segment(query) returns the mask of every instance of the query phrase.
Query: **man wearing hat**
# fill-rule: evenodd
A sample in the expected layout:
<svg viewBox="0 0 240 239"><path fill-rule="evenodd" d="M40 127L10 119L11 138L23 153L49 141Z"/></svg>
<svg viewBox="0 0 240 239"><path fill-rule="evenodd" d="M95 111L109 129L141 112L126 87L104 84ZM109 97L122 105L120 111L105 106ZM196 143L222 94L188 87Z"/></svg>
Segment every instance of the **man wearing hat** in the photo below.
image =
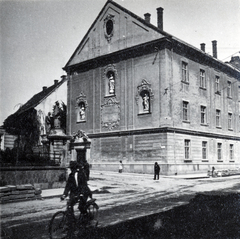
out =
<svg viewBox="0 0 240 239"><path fill-rule="evenodd" d="M87 183L87 176L85 176L83 171L81 169L76 161L70 161L69 166L71 172L69 175L65 188L63 195L61 196L61 200L64 200L68 195L69 193L69 199L67 207L67 215L69 224L68 226L70 230L75 220L74 217L74 206L78 201L80 194L84 196L83 197L84 202L79 201L79 209L83 214L85 209L82 204L86 203L88 196L92 198L92 194L90 189L88 188Z"/></svg>

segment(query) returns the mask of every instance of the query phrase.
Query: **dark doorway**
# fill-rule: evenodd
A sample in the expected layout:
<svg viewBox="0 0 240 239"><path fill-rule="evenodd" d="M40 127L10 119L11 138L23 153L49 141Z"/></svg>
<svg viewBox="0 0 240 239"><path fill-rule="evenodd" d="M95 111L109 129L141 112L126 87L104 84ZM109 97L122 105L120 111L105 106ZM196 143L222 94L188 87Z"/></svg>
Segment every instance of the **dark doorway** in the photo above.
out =
<svg viewBox="0 0 240 239"><path fill-rule="evenodd" d="M78 149L77 152L77 162L80 164L86 161L86 149Z"/></svg>

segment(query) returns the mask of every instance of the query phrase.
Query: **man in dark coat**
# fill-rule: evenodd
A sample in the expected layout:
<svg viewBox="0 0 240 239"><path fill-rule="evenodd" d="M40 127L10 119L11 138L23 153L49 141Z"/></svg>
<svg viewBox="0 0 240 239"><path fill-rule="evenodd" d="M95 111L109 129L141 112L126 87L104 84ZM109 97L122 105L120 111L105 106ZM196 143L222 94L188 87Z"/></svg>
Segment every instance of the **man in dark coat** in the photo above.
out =
<svg viewBox="0 0 240 239"><path fill-rule="evenodd" d="M88 197L92 197L92 193L87 184L87 177L81 167L79 168L78 162L74 161L70 161L69 167L70 167L71 172L69 175L64 191L63 195L61 196L61 200L64 200L69 194L69 200L67 206L67 214L69 231L71 231L73 224L75 220L74 215L74 206L78 201L80 197L81 196L82 196L80 201L79 202L79 209L81 213L85 214L86 210L85 205Z"/></svg>
<svg viewBox="0 0 240 239"><path fill-rule="evenodd" d="M154 180L157 180L155 179L159 180L160 168L160 167L157 162L155 162L154 167Z"/></svg>

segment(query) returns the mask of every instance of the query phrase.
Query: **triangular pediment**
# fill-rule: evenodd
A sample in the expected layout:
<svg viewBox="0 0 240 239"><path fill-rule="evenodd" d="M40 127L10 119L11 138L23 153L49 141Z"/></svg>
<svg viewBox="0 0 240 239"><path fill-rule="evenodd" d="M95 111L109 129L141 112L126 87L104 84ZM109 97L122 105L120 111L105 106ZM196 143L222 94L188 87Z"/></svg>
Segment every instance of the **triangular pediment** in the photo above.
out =
<svg viewBox="0 0 240 239"><path fill-rule="evenodd" d="M65 68L92 59L105 55L123 50L147 42L165 37L164 32L161 32L158 28L147 22L143 19L114 2L109 0L105 5L90 28L66 65Z"/></svg>

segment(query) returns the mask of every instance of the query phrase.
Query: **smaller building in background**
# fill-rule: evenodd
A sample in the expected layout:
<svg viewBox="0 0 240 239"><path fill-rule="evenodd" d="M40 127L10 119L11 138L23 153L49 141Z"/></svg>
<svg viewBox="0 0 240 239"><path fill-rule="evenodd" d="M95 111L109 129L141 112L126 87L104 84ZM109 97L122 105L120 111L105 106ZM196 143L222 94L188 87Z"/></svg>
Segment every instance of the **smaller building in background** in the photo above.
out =
<svg viewBox="0 0 240 239"><path fill-rule="evenodd" d="M66 107L67 101L67 80L66 76L62 76L60 81L58 80L54 80L54 84L49 87L43 85L42 91L36 94L18 109L14 114L20 115L31 109L35 109L37 111L37 115L39 122L39 127L40 135L39 139L38 144L33 147L33 153L40 155L49 155L50 151L50 144L48 139L48 135L53 132L50 130L54 128L54 115L56 115L56 105L65 105ZM17 136L9 135L2 126L0 130L1 140L1 149L4 150L8 148L11 149L14 147L14 142ZM50 158L59 160L60 162L62 157L66 154L64 149L58 147L55 153L54 149L52 153L53 154Z"/></svg>

